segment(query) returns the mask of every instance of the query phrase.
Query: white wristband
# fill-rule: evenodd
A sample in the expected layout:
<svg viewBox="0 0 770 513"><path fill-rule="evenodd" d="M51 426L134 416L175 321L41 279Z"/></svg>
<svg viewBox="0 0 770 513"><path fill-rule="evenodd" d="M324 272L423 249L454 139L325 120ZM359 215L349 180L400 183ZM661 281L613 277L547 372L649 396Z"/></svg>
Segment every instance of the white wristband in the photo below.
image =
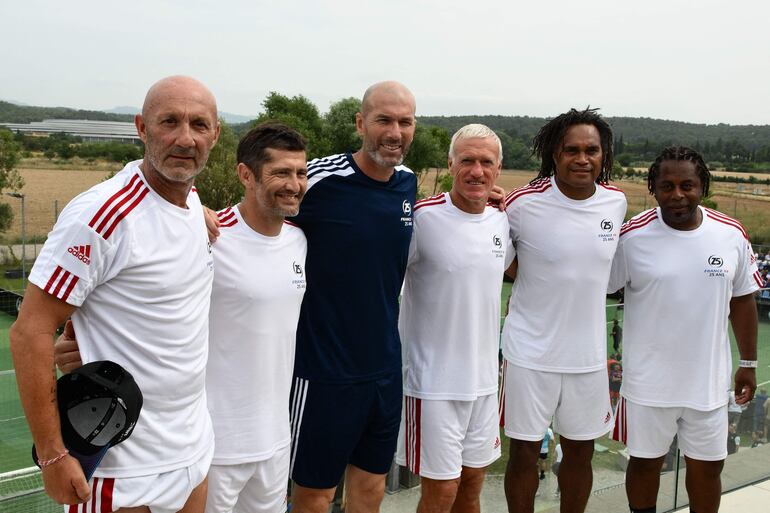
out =
<svg viewBox="0 0 770 513"><path fill-rule="evenodd" d="M739 360L739 367L744 368L757 368L758 366L758 361L756 360L741 360L743 359Z"/></svg>

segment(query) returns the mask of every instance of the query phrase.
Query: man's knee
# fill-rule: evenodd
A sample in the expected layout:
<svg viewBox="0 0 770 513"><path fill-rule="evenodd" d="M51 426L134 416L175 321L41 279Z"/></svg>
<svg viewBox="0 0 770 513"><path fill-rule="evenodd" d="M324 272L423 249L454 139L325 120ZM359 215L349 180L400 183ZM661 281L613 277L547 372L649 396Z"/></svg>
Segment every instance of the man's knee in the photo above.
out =
<svg viewBox="0 0 770 513"><path fill-rule="evenodd" d="M509 464L531 466L535 466L539 457L539 452L541 443L538 441L530 441L511 439L510 441L509 454Z"/></svg>
<svg viewBox="0 0 770 513"><path fill-rule="evenodd" d="M457 496L460 486L461 478L443 480L439 480L421 477L421 495L420 502L424 505L426 504L431 506L430 510L437 511L449 511Z"/></svg>
<svg viewBox="0 0 770 513"><path fill-rule="evenodd" d="M345 483L346 496L348 505L355 505L365 511L376 511L380 504L384 495L386 482L386 476L383 474L376 474L365 471L353 465L349 465L346 472Z"/></svg>
<svg viewBox="0 0 770 513"><path fill-rule="evenodd" d="M657 475L661 471L664 459L664 457L654 458L643 458L632 456L629 457L628 472L640 475L650 475L648 474Z"/></svg>
<svg viewBox="0 0 770 513"><path fill-rule="evenodd" d="M334 499L336 488L322 489L308 488L294 484L292 490L292 497L291 501L292 507L292 511L298 513L326 513L330 505Z"/></svg>
<svg viewBox="0 0 770 513"><path fill-rule="evenodd" d="M570 440L562 436L561 439L561 443L563 451L563 461L569 461L578 463L583 462L590 462L593 456L594 448L594 440Z"/></svg>

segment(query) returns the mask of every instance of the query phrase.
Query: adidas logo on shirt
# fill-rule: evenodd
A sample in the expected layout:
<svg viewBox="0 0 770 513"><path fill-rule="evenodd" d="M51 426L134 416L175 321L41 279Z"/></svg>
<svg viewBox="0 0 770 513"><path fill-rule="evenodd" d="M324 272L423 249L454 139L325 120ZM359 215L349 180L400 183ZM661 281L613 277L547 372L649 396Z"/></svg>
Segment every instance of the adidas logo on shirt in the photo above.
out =
<svg viewBox="0 0 770 513"><path fill-rule="evenodd" d="M72 254L73 256L87 265L90 265L90 257L91 245L81 245L79 246L73 246L68 249L68 253Z"/></svg>

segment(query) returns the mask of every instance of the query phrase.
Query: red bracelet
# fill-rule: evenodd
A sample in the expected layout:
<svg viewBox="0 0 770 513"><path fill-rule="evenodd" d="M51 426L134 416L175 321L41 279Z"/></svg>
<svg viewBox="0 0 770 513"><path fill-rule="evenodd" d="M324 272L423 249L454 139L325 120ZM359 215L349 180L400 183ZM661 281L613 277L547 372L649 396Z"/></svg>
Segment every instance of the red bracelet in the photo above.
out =
<svg viewBox="0 0 770 513"><path fill-rule="evenodd" d="M51 465L59 461L69 454L69 450L65 448L64 452L51 459L46 460L42 460L38 459L37 464L41 469Z"/></svg>

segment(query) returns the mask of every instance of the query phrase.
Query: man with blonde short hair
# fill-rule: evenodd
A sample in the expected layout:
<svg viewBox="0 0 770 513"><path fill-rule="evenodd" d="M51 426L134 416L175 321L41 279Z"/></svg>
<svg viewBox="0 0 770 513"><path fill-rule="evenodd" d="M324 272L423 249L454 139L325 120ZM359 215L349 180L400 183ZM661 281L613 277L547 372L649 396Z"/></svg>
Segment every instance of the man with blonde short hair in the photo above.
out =
<svg viewBox="0 0 770 513"><path fill-rule="evenodd" d="M452 137L447 165L453 178L452 191L416 202L414 213L414 228L399 319L399 325L403 346L403 367L405 402L396 461L422 477L421 497L416 510L421 513L480 512L479 498L487 466L500 457L497 392L500 301L503 273L513 260L506 214L487 202L502 167L502 148L498 136L485 125L471 124L460 128Z"/></svg>

